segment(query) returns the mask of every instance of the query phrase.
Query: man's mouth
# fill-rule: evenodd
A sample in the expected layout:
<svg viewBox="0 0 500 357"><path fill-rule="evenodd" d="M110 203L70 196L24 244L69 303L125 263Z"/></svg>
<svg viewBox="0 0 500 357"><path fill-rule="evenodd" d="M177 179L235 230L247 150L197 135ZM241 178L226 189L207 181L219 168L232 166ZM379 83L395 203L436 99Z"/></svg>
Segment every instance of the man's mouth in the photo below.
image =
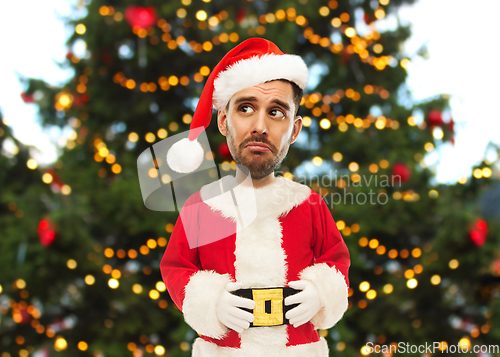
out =
<svg viewBox="0 0 500 357"><path fill-rule="evenodd" d="M265 144L258 142L250 142L244 147L250 151L269 152L271 151L269 147Z"/></svg>

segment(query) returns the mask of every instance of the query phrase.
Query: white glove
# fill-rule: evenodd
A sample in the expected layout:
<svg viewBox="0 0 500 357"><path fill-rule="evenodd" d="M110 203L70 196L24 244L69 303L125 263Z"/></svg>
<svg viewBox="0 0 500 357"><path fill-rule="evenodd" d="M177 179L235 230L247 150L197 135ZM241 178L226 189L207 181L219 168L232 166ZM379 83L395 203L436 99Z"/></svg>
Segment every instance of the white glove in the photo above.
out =
<svg viewBox="0 0 500 357"><path fill-rule="evenodd" d="M289 282L288 286L295 289L302 290L302 291L288 297L284 301L285 305L299 304L299 305L287 312L285 316L295 328L304 324L311 320L319 311L321 307L318 290L312 282L305 280L295 281Z"/></svg>
<svg viewBox="0 0 500 357"><path fill-rule="evenodd" d="M234 330L239 333L243 333L243 330L248 329L250 324L254 319L254 315L239 308L255 309L255 302L252 300L231 294L230 292L243 288L240 283L231 283L233 282L227 284L216 305L216 315L220 322L229 328Z"/></svg>

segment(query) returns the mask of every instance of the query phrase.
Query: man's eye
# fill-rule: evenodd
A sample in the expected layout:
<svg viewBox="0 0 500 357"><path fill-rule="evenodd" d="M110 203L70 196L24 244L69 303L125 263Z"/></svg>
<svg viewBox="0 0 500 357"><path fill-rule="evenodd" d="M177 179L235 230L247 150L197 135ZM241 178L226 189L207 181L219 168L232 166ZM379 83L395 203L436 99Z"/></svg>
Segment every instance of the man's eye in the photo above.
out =
<svg viewBox="0 0 500 357"><path fill-rule="evenodd" d="M274 109L272 110L271 110L269 114L272 116L277 118L281 118L285 117L285 113L280 110Z"/></svg>
<svg viewBox="0 0 500 357"><path fill-rule="evenodd" d="M245 105L241 107L240 106L240 111L244 112L245 113L252 113L254 111L252 107Z"/></svg>

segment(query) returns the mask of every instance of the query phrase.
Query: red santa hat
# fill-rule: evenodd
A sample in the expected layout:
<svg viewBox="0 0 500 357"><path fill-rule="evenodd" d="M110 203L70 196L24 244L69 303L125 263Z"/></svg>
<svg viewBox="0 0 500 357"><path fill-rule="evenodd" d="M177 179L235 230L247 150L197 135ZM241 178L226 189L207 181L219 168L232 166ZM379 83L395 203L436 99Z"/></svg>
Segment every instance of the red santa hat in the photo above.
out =
<svg viewBox="0 0 500 357"><path fill-rule="evenodd" d="M203 149L197 139L200 133L209 126L212 115L213 109L224 110L233 95L239 91L259 84L278 79L285 79L296 84L302 89L306 87L308 75L308 69L302 58L296 55L285 54L271 41L260 38L251 38L244 41L228 52L214 68L208 78L201 95L192 120L188 137L177 142L167 151L167 164L174 170L181 173L191 172L200 166L204 157Z"/></svg>

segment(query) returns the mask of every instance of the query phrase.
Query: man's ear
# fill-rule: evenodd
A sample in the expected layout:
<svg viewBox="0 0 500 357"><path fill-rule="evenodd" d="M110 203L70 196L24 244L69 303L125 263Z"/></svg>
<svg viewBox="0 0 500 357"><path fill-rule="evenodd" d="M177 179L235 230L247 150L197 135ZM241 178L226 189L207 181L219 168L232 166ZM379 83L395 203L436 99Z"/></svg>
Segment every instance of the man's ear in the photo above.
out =
<svg viewBox="0 0 500 357"><path fill-rule="evenodd" d="M218 113L217 120L218 128L220 132L223 136L226 136L226 131L227 115L225 111L223 111L219 110Z"/></svg>
<svg viewBox="0 0 500 357"><path fill-rule="evenodd" d="M291 143L294 143L300 133L302 126L302 117L300 116L296 116L295 120L294 120L292 136Z"/></svg>

